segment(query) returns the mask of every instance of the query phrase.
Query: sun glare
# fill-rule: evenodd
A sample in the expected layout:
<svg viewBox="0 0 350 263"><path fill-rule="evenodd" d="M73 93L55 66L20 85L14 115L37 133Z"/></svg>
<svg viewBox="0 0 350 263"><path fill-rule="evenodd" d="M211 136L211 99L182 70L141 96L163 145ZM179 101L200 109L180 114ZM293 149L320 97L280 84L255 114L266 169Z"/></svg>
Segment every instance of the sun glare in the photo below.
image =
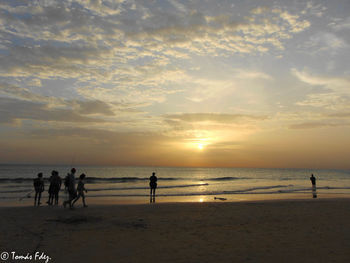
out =
<svg viewBox="0 0 350 263"><path fill-rule="evenodd" d="M198 146L197 146L199 150L203 150L204 146L203 144L198 144Z"/></svg>

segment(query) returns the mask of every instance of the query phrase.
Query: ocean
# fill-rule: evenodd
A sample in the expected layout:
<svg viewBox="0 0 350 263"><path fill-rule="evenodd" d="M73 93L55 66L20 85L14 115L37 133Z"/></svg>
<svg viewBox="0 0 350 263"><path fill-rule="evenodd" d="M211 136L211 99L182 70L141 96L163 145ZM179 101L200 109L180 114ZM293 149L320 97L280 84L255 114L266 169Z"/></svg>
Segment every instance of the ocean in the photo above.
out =
<svg viewBox="0 0 350 263"><path fill-rule="evenodd" d="M108 166L75 166L77 178L82 172L86 174L85 186L88 190L87 196L87 203L102 200L107 200L113 203L144 203L149 202L149 178L154 171L158 178L158 187L156 193L156 202L176 202L180 201L191 202L223 201L220 197L230 201L255 200L276 198L285 199L298 197L305 198L312 198L310 176L312 172L317 178L317 194L319 198L333 196L341 197L346 195L350 196L350 170L277 169L257 168L190 168L168 167L130 167ZM70 170L71 166L35 165L10 165L2 164L0 168L0 205L12 204L17 205L31 204L33 193L33 180L40 171L44 174L45 182L45 190L43 194L43 201L47 200L47 191L49 186L48 179L52 170L57 170L62 180ZM62 186L60 196L62 201L66 195Z"/></svg>

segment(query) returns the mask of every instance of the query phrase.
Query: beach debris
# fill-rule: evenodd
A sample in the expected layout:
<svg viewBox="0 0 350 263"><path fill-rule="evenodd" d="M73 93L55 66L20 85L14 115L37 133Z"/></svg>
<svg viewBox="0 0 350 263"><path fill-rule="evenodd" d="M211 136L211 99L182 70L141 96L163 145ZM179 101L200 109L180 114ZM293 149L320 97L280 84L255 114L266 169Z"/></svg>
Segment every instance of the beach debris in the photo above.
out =
<svg viewBox="0 0 350 263"><path fill-rule="evenodd" d="M218 200L225 201L228 199L226 198L214 197L214 200Z"/></svg>

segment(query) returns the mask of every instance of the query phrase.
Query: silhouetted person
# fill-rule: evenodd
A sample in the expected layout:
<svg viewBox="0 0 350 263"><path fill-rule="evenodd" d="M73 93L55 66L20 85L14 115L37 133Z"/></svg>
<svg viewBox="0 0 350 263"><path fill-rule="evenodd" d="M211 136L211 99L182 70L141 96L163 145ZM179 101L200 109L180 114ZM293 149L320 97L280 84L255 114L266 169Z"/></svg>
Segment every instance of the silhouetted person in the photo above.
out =
<svg viewBox="0 0 350 263"><path fill-rule="evenodd" d="M72 168L70 173L66 176L65 181L65 190L67 190L69 195L69 199L63 202L63 205L65 208L68 203L71 209L72 207L72 202L77 196L75 186L75 175L76 169L74 168Z"/></svg>
<svg viewBox="0 0 350 263"><path fill-rule="evenodd" d="M84 186L84 180L86 176L84 173L80 175L78 184L77 188L77 192L78 194L76 198L74 200L72 204L73 207L75 203L80 197L82 197L83 205L84 207L88 207L87 206L85 202L85 197L84 190L87 194L87 191Z"/></svg>
<svg viewBox="0 0 350 263"><path fill-rule="evenodd" d="M316 186L316 179L312 173L310 179L310 180L312 184L312 186Z"/></svg>
<svg viewBox="0 0 350 263"><path fill-rule="evenodd" d="M34 179L33 182L34 187L35 191L35 197L34 206L38 205L39 206L40 204L41 194L44 190L44 186L43 175L42 173L38 173L37 178Z"/></svg>
<svg viewBox="0 0 350 263"><path fill-rule="evenodd" d="M47 202L45 202L49 205L52 205L54 196L53 189L53 179L55 171L53 170L51 173L51 175L49 179L50 184L49 186L48 195L49 193L49 198Z"/></svg>
<svg viewBox="0 0 350 263"><path fill-rule="evenodd" d="M155 202L155 194L157 186L157 178L155 174L155 172L153 172L151 177L150 178L150 184L149 182L150 188L150 202Z"/></svg>
<svg viewBox="0 0 350 263"><path fill-rule="evenodd" d="M313 198L317 198L316 187L316 179L312 173L310 179L310 180L312 184L312 190Z"/></svg>
<svg viewBox="0 0 350 263"><path fill-rule="evenodd" d="M62 181L60 177L59 178L59 173L56 171L52 171L51 176L49 180L50 181L49 194L49 199L47 203L50 205L52 205L54 200L55 200L55 205L59 204L58 203L59 193L61 187Z"/></svg>

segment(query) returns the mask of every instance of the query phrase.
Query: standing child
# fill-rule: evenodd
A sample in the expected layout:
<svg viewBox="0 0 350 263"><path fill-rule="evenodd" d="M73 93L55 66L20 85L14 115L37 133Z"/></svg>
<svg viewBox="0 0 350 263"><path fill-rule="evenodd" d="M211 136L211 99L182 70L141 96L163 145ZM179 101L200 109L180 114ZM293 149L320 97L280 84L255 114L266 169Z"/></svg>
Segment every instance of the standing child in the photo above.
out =
<svg viewBox="0 0 350 263"><path fill-rule="evenodd" d="M35 191L35 199L34 206L38 205L39 206L40 204L41 194L44 190L44 186L43 175L42 173L38 173L37 178L35 178L33 183Z"/></svg>
<svg viewBox="0 0 350 263"><path fill-rule="evenodd" d="M77 188L77 192L78 194L74 201L73 200L72 206L74 205L77 200L81 197L82 197L83 205L84 207L88 207L87 206L85 202L85 196L84 191L87 192L87 190L85 188L84 184L84 180L86 176L84 173L80 175L78 184Z"/></svg>

